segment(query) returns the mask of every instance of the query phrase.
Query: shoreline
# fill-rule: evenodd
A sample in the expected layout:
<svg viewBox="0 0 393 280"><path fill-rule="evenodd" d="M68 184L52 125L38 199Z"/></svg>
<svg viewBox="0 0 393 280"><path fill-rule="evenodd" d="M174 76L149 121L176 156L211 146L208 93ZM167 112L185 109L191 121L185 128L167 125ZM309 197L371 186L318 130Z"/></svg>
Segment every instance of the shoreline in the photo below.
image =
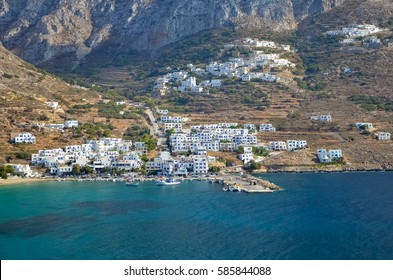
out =
<svg viewBox="0 0 393 280"><path fill-rule="evenodd" d="M31 183L47 182L51 181L55 181L57 179L51 178L44 179L36 178L19 178L17 179L12 179L0 180L0 187L5 186L15 185L19 185Z"/></svg>
<svg viewBox="0 0 393 280"><path fill-rule="evenodd" d="M0 179L0 187L6 186L19 185L23 185L27 184L47 182L58 181L89 181L87 182L96 181L112 181L113 179L117 181L124 181L124 178L118 178L100 179L94 178L79 179L81 178L65 178L28 178L6 179ZM393 169L364 169L332 170L309 170L305 169L293 170L277 169L275 170L269 169L265 171L260 171L256 170L248 174L252 176L257 174L290 173L327 173L346 173L369 172L393 172ZM213 177L210 174L210 177L203 177L198 178L192 177L184 178L184 180L188 180L193 181L193 180L206 181ZM141 180L146 181L153 181L157 179L155 178L145 177Z"/></svg>

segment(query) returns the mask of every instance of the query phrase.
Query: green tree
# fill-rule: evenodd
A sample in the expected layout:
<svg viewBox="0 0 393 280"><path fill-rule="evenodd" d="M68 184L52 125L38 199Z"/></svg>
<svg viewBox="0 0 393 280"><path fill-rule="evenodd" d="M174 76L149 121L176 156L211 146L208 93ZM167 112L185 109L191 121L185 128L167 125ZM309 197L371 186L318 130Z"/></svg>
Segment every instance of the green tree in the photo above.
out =
<svg viewBox="0 0 393 280"><path fill-rule="evenodd" d="M26 152L17 152L15 155L17 159L22 159L27 160L31 158L31 157L30 153Z"/></svg>
<svg viewBox="0 0 393 280"><path fill-rule="evenodd" d="M220 167L216 166L210 166L208 170L209 172L213 173L217 173L221 170Z"/></svg>
<svg viewBox="0 0 393 280"><path fill-rule="evenodd" d="M238 155L239 154L243 154L244 152L244 147L243 146L239 146L236 151Z"/></svg>
<svg viewBox="0 0 393 280"><path fill-rule="evenodd" d="M101 169L101 173L111 173L112 169L111 171L111 168L107 167L105 167Z"/></svg>
<svg viewBox="0 0 393 280"><path fill-rule="evenodd" d="M152 137L147 133L143 135L140 141L145 143L146 147L147 147L148 151L151 151L155 149L157 145L157 139L153 137Z"/></svg>
<svg viewBox="0 0 393 280"><path fill-rule="evenodd" d="M262 147L253 147L252 149L254 154L260 156L265 156L265 157L269 156L269 152L266 148Z"/></svg>
<svg viewBox="0 0 393 280"><path fill-rule="evenodd" d="M103 134L105 138L106 137L110 137L111 133L112 132L108 129L106 129Z"/></svg>
<svg viewBox="0 0 393 280"><path fill-rule="evenodd" d="M81 166L78 164L74 164L72 167L72 174L75 175L79 175L81 172Z"/></svg>
<svg viewBox="0 0 393 280"><path fill-rule="evenodd" d="M141 159L143 162L147 162L148 160L146 153L145 155L144 153L141 157Z"/></svg>
<svg viewBox="0 0 393 280"><path fill-rule="evenodd" d="M15 174L15 172L12 166L11 165L7 165L5 168L4 172L10 174Z"/></svg>
<svg viewBox="0 0 393 280"><path fill-rule="evenodd" d="M262 165L260 165L262 164L258 162L258 163L254 161L252 161L248 163L244 168L244 169L248 171L252 171L260 169Z"/></svg>
<svg viewBox="0 0 393 280"><path fill-rule="evenodd" d="M86 165L86 167L85 165L82 169L81 167L82 172L86 173L84 174L89 174L93 173L94 169L93 171L93 167L92 169L91 167Z"/></svg>

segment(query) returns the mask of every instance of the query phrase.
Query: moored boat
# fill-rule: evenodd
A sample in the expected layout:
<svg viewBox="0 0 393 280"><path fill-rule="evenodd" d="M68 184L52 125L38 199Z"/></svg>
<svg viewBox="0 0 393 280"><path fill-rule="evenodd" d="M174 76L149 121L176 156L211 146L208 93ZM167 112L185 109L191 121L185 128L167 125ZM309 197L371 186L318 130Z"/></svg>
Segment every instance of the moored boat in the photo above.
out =
<svg viewBox="0 0 393 280"><path fill-rule="evenodd" d="M131 186L138 186L139 185L139 181L128 181L127 180L126 185Z"/></svg>
<svg viewBox="0 0 393 280"><path fill-rule="evenodd" d="M157 181L157 185L162 185L160 186L169 185L177 185L181 183L181 181L176 180L172 178L168 178L170 179L162 180Z"/></svg>

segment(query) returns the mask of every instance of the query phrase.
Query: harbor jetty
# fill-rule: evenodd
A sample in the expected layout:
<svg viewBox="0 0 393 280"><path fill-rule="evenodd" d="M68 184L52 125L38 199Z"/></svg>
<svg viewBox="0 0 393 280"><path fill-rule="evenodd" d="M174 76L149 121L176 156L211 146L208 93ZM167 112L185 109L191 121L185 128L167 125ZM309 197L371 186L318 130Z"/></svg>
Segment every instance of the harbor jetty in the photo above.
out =
<svg viewBox="0 0 393 280"><path fill-rule="evenodd" d="M275 191L280 190L280 187L273 183L265 180L248 175L236 174L227 174L223 175L220 175L210 181L221 184L223 191L237 191L249 193L271 193Z"/></svg>

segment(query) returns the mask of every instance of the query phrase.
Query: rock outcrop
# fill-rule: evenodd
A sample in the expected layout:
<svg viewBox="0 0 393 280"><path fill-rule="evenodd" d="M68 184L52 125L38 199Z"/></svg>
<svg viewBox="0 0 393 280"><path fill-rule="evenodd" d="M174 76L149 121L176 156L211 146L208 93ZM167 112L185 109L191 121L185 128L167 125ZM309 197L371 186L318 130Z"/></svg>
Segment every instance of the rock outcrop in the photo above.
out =
<svg viewBox="0 0 393 280"><path fill-rule="evenodd" d="M123 45L134 49L153 50L180 39L198 32L227 25L247 25L275 30L286 30L296 28L298 22L307 16L325 11L340 4L343 0L190 0L186 1L178 0L30 0L0 0L0 33L3 44L24 59L36 63L44 62L55 56L72 53L76 59L81 59L104 42Z"/></svg>

